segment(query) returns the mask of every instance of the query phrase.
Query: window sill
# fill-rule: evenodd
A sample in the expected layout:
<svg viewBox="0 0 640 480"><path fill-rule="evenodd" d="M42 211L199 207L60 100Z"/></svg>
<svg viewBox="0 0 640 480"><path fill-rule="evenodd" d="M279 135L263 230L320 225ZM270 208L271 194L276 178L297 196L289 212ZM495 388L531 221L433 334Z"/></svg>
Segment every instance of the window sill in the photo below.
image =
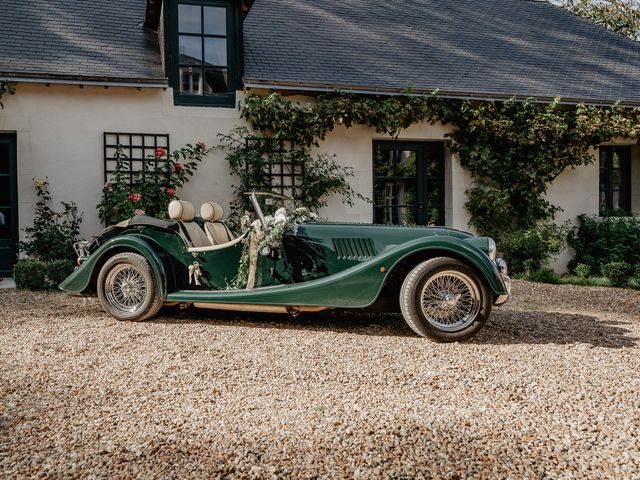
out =
<svg viewBox="0 0 640 480"><path fill-rule="evenodd" d="M199 96L181 95L176 93L174 96L174 105L179 106L213 107L235 108L236 104L236 97L235 93L233 94L207 97L203 96Z"/></svg>

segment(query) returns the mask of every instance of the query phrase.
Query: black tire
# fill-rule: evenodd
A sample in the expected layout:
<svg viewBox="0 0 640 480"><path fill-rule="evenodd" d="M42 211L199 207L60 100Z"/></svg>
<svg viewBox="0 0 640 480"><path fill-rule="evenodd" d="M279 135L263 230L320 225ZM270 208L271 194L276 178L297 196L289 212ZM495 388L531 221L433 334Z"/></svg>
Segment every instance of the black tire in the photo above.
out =
<svg viewBox="0 0 640 480"><path fill-rule="evenodd" d="M113 256L106 261L100 270L97 281L97 289L98 297L105 311L110 315L118 320L125 321L141 321L149 318L156 314L161 307L163 302L158 293L158 286L150 264L142 255L131 252L124 252Z"/></svg>
<svg viewBox="0 0 640 480"><path fill-rule="evenodd" d="M457 260L447 257L438 257L422 262L411 270L403 282L400 293L400 306L404 319L411 329L419 335L440 342L453 342L465 340L476 334L483 326L490 315L492 304L492 292L483 279L469 266Z"/></svg>

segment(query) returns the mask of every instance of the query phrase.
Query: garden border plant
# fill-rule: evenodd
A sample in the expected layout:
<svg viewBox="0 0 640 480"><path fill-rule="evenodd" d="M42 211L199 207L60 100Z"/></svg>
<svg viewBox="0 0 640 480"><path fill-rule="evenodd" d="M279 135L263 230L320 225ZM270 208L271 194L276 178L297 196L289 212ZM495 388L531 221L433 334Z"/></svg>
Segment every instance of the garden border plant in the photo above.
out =
<svg viewBox="0 0 640 480"><path fill-rule="evenodd" d="M33 225L24 228L26 239L18 243L19 250L29 257L19 259L13 268L13 274L17 287L21 289L44 290L55 289L62 280L72 273L75 265L74 261L76 257L73 246L77 240L83 215L78 213L77 205L73 202L61 202L63 209L59 211L54 210L50 205L52 199L49 189L48 178L42 179L33 178L33 182L36 192L37 200L34 211Z"/></svg>
<svg viewBox="0 0 640 480"><path fill-rule="evenodd" d="M74 252L73 245L76 241L79 234L82 221L82 213L78 214L78 208L75 202L60 202L63 207L62 211L55 211L50 205L52 199L49 189L50 184L48 178L42 179L34 178L33 182L36 192L37 200L34 211L33 225L23 228L27 239L18 243L19 249L29 257L44 262L58 260L75 260L76 256Z"/></svg>

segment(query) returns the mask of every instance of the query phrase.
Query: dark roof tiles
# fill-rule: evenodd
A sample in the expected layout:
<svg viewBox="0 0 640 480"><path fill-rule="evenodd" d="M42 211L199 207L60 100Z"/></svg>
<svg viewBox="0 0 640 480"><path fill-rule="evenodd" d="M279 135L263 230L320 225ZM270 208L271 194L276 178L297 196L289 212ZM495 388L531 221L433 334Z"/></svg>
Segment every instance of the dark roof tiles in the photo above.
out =
<svg viewBox="0 0 640 480"><path fill-rule="evenodd" d="M621 100L640 104L640 44L615 34L546 2L527 0L459 0L453 1L425 0L257 0L245 21L245 81L247 85L278 85L291 88L400 91L410 86L416 91L429 92L435 89L452 96L528 96L604 102Z"/></svg>
<svg viewBox="0 0 640 480"><path fill-rule="evenodd" d="M111 0L107 1L65 0L22 0L18 2L0 1L0 76L26 78L35 77L120 82L166 84L166 79L162 68L157 33L143 28L146 2L142 0Z"/></svg>

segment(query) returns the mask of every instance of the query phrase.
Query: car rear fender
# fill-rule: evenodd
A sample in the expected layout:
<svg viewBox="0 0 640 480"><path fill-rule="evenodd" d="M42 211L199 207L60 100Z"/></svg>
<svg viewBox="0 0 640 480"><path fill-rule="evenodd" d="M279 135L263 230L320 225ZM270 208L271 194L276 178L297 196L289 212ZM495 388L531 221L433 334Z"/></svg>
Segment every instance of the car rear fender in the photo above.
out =
<svg viewBox="0 0 640 480"><path fill-rule="evenodd" d="M134 252L144 256L151 266L158 286L160 297L164 300L167 294L167 278L166 269L163 260L150 243L142 237L130 235L121 235L107 241L94 252L66 279L59 285L59 289L72 293L84 293L88 291L97 278L100 268L109 258L118 253L125 252Z"/></svg>

